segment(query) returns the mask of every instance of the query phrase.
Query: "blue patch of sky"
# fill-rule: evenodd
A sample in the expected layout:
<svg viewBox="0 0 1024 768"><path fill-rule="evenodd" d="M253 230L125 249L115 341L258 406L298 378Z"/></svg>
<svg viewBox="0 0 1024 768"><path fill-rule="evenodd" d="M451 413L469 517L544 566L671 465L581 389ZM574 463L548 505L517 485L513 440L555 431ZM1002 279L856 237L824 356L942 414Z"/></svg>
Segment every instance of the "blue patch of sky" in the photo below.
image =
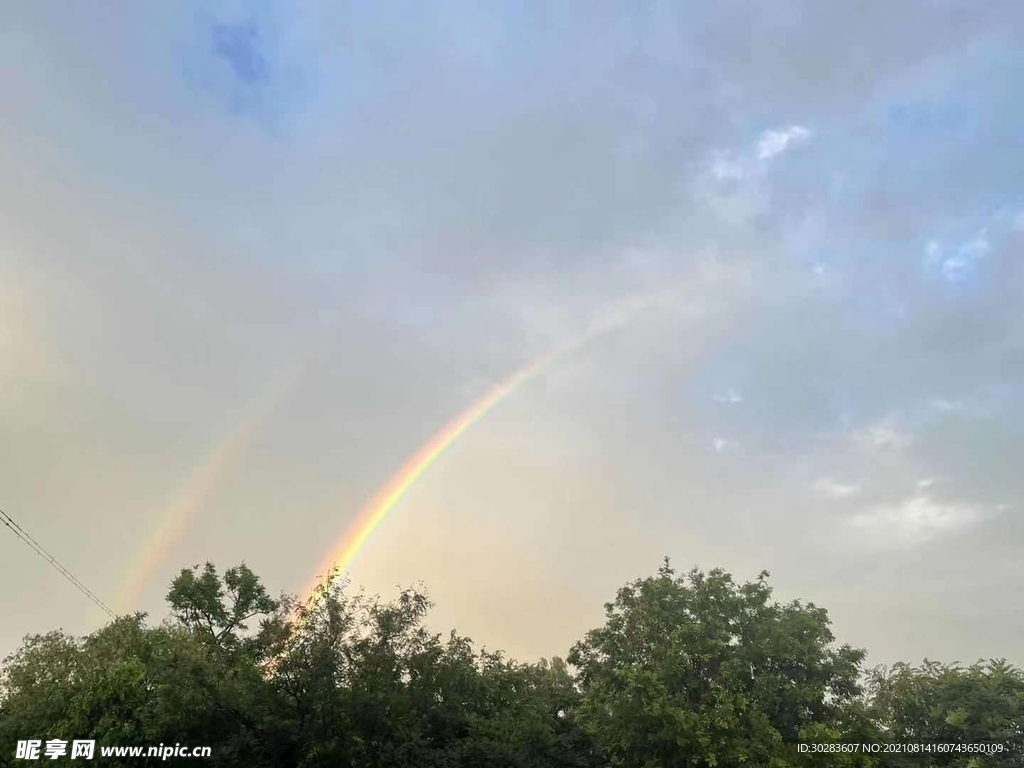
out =
<svg viewBox="0 0 1024 768"><path fill-rule="evenodd" d="M317 93L317 81L324 65L321 48L313 43L309 31L316 20L301 17L298 11L277 2L248 3L242 13L194 4L186 6L191 16L178 43L182 74L194 90L211 98L226 112L255 121L271 133L285 133L305 110L309 109Z"/></svg>
<svg viewBox="0 0 1024 768"><path fill-rule="evenodd" d="M265 55L259 29L250 21L236 24L214 24L211 32L213 51L233 69L237 78L246 85L255 85L269 82L269 65Z"/></svg>
<svg viewBox="0 0 1024 768"><path fill-rule="evenodd" d="M1002 257L1004 241L1014 231L1016 214L1024 208L1024 202L1014 196L994 196L990 204L971 214L948 219L937 224L922 248L922 264L928 275L943 282L955 291L968 289L981 283L985 278L986 262Z"/></svg>
<svg viewBox="0 0 1024 768"><path fill-rule="evenodd" d="M847 243L840 249L823 248L798 255L807 268L841 266L861 274L908 279L905 265L913 265L920 277L935 280L954 297L972 289L982 276L986 258L997 252L998 242L1024 207L1024 105L1018 97L1016 84L1024 77L1024 54L996 46L974 48L962 55L944 60L889 88L862 114L848 117L846 125L836 121L817 125L815 142L771 171L780 182L780 194L788 194L785 187L814 188L822 192L814 206L827 218L842 220L847 211L870 211L871 199L880 200L905 228L900 233ZM938 253L930 257L924 252L932 239L940 245ZM987 234L992 252L980 247L982 234ZM827 187L822 178L840 178L841 182Z"/></svg>
<svg viewBox="0 0 1024 768"><path fill-rule="evenodd" d="M953 228L952 231L938 231L925 247L924 264L930 274L950 285L965 287L976 282L981 265L990 255L992 248L992 238L986 221L979 221L975 219Z"/></svg>
<svg viewBox="0 0 1024 768"><path fill-rule="evenodd" d="M1019 83L1024 75L1024 52L996 46L974 47L962 55L945 59L914 79L894 85L873 105L873 123L881 132L879 149L884 155L879 171L886 174L888 184L899 192L932 201L934 206L952 212L965 205L991 207L1005 195L1024 195L1024 177L1021 172L1024 159L1024 106L1019 97Z"/></svg>

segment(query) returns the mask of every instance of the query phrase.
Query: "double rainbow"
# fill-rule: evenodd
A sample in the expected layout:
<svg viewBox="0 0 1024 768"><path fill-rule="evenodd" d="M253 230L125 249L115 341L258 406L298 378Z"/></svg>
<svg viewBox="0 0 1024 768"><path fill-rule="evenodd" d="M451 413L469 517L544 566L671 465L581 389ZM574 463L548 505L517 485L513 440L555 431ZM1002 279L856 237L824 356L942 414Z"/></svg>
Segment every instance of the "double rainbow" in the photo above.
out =
<svg viewBox="0 0 1024 768"><path fill-rule="evenodd" d="M445 425L408 459L379 492L373 496L323 560L315 575L300 593L307 599L326 573L333 570L345 572L376 529L406 495L420 477L464 434L503 401L549 366L576 351L596 338L621 326L663 297L647 295L627 302L618 309L592 325L582 334L520 369L492 388ZM157 526L132 563L119 591L116 607L120 614L133 610L145 585L192 520L203 508L225 473L242 458L270 413L293 387L310 361L306 360L286 370L272 381L243 417L239 425L217 444L204 462L199 465L174 501L166 507Z"/></svg>

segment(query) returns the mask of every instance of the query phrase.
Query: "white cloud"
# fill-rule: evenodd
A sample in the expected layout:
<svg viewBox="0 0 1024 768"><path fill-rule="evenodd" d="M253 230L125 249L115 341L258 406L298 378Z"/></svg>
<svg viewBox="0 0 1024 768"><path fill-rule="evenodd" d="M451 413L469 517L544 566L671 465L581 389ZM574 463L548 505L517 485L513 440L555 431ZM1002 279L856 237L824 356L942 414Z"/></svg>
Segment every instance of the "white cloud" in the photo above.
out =
<svg viewBox="0 0 1024 768"><path fill-rule="evenodd" d="M957 282L963 279L967 274L969 267L969 263L964 259L960 257L950 257L942 262L942 276L949 282Z"/></svg>
<svg viewBox="0 0 1024 768"><path fill-rule="evenodd" d="M917 484L918 488L927 488L932 486L937 481L933 478L924 478L919 480Z"/></svg>
<svg viewBox="0 0 1024 768"><path fill-rule="evenodd" d="M734 446L733 442L724 438L716 437L712 441L712 445L717 453L723 453Z"/></svg>
<svg viewBox="0 0 1024 768"><path fill-rule="evenodd" d="M724 392L713 396L714 401L720 403L727 403L731 404L742 403L744 399L741 393L734 388L730 388Z"/></svg>
<svg viewBox="0 0 1024 768"><path fill-rule="evenodd" d="M711 163L710 172L711 176L717 181L740 180L747 174L742 159L733 154L724 152L719 152L714 155Z"/></svg>
<svg viewBox="0 0 1024 768"><path fill-rule="evenodd" d="M763 133L758 143L758 158L763 161L768 160L784 152L790 145L807 141L812 136L811 131L802 126L795 125L781 130L768 130Z"/></svg>
<svg viewBox="0 0 1024 768"><path fill-rule="evenodd" d="M883 449L898 450L906 447L913 442L913 437L896 426L895 421L891 416L852 434L851 438L854 443L864 450L872 450Z"/></svg>
<svg viewBox="0 0 1024 768"><path fill-rule="evenodd" d="M767 174L765 163L798 143L804 142L811 138L812 132L804 127L795 125L782 129L768 130L762 133L752 148L746 148L741 151L731 150L718 150L711 153L710 160L703 174L691 182L696 196L710 206L728 225L735 226L747 223L754 217L769 207L769 193L764 187L764 180Z"/></svg>
<svg viewBox="0 0 1024 768"><path fill-rule="evenodd" d="M983 228L977 232L972 239L964 243L957 249L956 254L941 261L941 271L943 276L947 281L955 283L965 279L989 253L992 248L987 229ZM934 263L936 259L932 258L930 263Z"/></svg>
<svg viewBox="0 0 1024 768"><path fill-rule="evenodd" d="M932 410L945 413L954 412L959 412L965 410L966 406L962 400L951 400L943 398L934 398L929 402L929 406Z"/></svg>
<svg viewBox="0 0 1024 768"><path fill-rule="evenodd" d="M835 499L846 498L858 494L861 490L860 486L856 485L843 484L828 478L822 478L813 483L813 489L817 492Z"/></svg>
<svg viewBox="0 0 1024 768"><path fill-rule="evenodd" d="M952 399L939 397L930 399L927 404L927 409L933 414L949 415L956 414L966 417L981 418L991 418L998 413L1004 401L1005 394L1000 391L1000 387L979 388L976 392L965 397Z"/></svg>
<svg viewBox="0 0 1024 768"><path fill-rule="evenodd" d="M988 509L977 505L946 503L938 502L920 493L896 504L880 506L851 518L848 525L875 540L881 539L893 543L915 543L927 540L939 535L960 530L978 522L993 511L999 511L999 508Z"/></svg>

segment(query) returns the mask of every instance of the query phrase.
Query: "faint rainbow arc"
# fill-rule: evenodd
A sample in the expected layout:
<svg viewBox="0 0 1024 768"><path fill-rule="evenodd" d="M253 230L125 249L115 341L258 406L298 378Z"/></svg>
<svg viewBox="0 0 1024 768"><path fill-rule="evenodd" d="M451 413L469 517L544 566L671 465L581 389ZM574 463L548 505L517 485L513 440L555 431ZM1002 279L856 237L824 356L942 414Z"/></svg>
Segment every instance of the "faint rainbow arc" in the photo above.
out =
<svg viewBox="0 0 1024 768"><path fill-rule="evenodd" d="M578 337L560 346L512 374L488 391L440 429L419 448L369 501L331 550L314 575L300 593L300 597L309 600L324 577L332 571L345 572L376 529L422 476L456 441L500 403L545 368L582 347L594 339L624 324L641 311L653 305L658 298L644 297L628 303L620 310L599 321Z"/></svg>
<svg viewBox="0 0 1024 768"><path fill-rule="evenodd" d="M118 591L115 606L116 613L122 614L134 609L146 584L171 547L179 540L187 526L203 508L207 500L227 471L241 459L272 410L279 404L294 385L309 361L305 359L273 377L262 393L250 403L239 424L219 441L188 478L172 502L165 507L157 526L132 561Z"/></svg>

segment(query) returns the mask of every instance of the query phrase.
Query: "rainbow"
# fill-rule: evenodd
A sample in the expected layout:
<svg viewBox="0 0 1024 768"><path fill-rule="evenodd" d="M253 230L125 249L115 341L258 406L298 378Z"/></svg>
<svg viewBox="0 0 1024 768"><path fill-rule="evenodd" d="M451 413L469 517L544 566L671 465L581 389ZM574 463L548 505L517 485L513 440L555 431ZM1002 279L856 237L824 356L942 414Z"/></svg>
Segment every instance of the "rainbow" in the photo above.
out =
<svg viewBox="0 0 1024 768"><path fill-rule="evenodd" d="M308 361L303 360L273 377L259 396L252 401L237 426L217 442L204 461L195 468L174 499L159 516L159 521L145 543L129 566L117 594L114 610L120 615L129 612L137 606L143 589L172 546L179 541L190 523L203 508L225 474L240 462L271 411L279 404L293 387Z"/></svg>
<svg viewBox="0 0 1024 768"><path fill-rule="evenodd" d="M653 305L656 299L651 297L642 297L626 303L622 308L594 324L582 334L515 372L493 387L439 430L402 465L370 500L323 560L315 575L299 593L308 601L323 578L332 572L345 573L358 553L363 548L374 532L414 485L455 442L504 400L550 365L574 352L596 338L626 323L640 311Z"/></svg>
<svg viewBox="0 0 1024 768"><path fill-rule="evenodd" d="M324 573L334 569L345 571L376 529L424 473L464 434L500 403L550 365L600 336L626 323L640 311L651 306L657 300L648 296L628 301L621 308L595 323L582 334L517 371L489 390L431 437L425 445L415 452L368 503L334 546L302 594L310 596ZM190 523L203 509L225 474L240 462L272 410L278 406L311 362L311 353L270 381L261 395L254 400L236 427L220 440L191 474L173 501L166 506L151 534L128 568L117 593L115 608L120 615L136 608L143 589L174 544L179 541Z"/></svg>

